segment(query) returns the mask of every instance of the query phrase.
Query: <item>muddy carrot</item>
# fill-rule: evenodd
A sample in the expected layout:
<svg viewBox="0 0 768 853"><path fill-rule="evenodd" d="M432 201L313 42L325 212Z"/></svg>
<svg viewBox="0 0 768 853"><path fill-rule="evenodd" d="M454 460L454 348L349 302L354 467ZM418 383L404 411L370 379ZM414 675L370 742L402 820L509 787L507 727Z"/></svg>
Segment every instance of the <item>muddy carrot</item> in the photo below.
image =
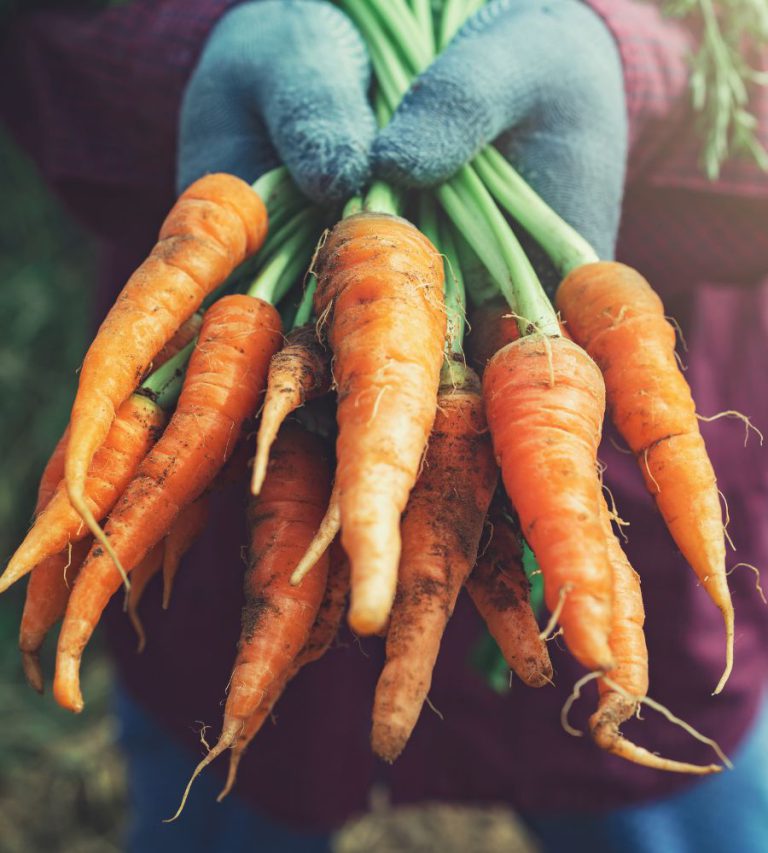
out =
<svg viewBox="0 0 768 853"><path fill-rule="evenodd" d="M328 455L322 440L290 421L283 426L274 445L264 486L249 505L251 565L246 575L241 637L228 691L221 734L217 743L194 771L176 816L181 813L192 782L206 766L225 750L232 747L275 684L280 683L292 667L294 659L307 642L325 592L328 569L328 556L300 586L290 585L290 570L310 540L323 514L330 492L330 467Z"/></svg>
<svg viewBox="0 0 768 853"><path fill-rule="evenodd" d="M530 586L522 562L522 549L519 534L501 506L493 505L488 520L492 536L486 548L479 556L476 564L466 583L467 591L502 653L507 664L524 683L532 687L540 687L552 681L552 667L546 644L542 638L530 602Z"/></svg>
<svg viewBox="0 0 768 853"><path fill-rule="evenodd" d="M427 696L442 636L459 593L476 560L479 540L498 475L486 425L479 379L459 361L452 361L443 369L436 416L421 474L411 493L402 522L403 545L398 574L398 588L387 634L386 662L376 686L371 741L375 753L392 763L407 744Z"/></svg>

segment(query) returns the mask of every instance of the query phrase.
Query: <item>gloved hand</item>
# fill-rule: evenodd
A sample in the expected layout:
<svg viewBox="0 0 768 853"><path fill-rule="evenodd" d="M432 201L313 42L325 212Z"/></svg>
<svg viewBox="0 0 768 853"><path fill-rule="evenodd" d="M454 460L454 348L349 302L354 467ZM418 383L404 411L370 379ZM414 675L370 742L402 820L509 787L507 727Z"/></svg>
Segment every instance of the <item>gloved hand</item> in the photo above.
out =
<svg viewBox="0 0 768 853"><path fill-rule="evenodd" d="M322 0L262 0L238 5L223 16L212 31L185 92L181 109L177 183L179 192L207 171L228 171L250 182L282 161L287 165L299 187L312 199L319 202L345 199L366 182L369 175L369 151L377 126L366 95L371 75L365 45L357 30L340 11Z"/></svg>
<svg viewBox="0 0 768 853"><path fill-rule="evenodd" d="M469 20L440 57L420 76L374 144L372 154L373 169L380 177L409 186L428 186L443 182L492 140L535 190L591 243L602 258L612 258L618 226L627 152L627 124L621 63L612 35L596 13L579 0L494 0Z"/></svg>

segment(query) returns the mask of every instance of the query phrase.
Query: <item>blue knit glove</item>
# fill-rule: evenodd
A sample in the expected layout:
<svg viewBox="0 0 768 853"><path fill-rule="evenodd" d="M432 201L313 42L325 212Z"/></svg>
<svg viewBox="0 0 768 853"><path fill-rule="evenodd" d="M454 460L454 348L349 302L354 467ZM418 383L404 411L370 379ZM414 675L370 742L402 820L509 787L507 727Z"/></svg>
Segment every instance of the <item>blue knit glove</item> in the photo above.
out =
<svg viewBox="0 0 768 853"><path fill-rule="evenodd" d="M238 5L223 16L212 31L186 89L181 110L177 184L180 191L206 172L226 170L250 182L283 161L301 189L312 199L319 202L342 200L357 191L369 178L369 153L377 125L366 96L371 74L365 45L356 29L341 12L328 3L317 0L262 0Z"/></svg>
<svg viewBox="0 0 768 853"><path fill-rule="evenodd" d="M493 0L468 22L440 57L420 76L374 144L372 154L374 172L385 179L409 186L428 186L443 182L492 140L535 190L591 243L602 258L612 258L618 226L627 148L627 125L622 69L616 46L607 27L590 8L578 0Z"/></svg>

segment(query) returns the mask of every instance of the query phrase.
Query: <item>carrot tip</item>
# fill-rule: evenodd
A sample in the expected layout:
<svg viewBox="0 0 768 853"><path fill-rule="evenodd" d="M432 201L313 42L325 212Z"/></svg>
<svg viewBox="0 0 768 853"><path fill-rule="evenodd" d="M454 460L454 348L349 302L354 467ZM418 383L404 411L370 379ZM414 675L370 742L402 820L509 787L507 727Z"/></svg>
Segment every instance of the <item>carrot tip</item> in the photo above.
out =
<svg viewBox="0 0 768 853"><path fill-rule="evenodd" d="M734 616L732 608L722 608L726 629L726 664L725 669L712 695L718 695L722 691L730 676L733 668L734 646Z"/></svg>
<svg viewBox="0 0 768 853"><path fill-rule="evenodd" d="M24 672L27 682L37 693L42 695L44 691L44 682L42 670L39 660L39 654L36 652L30 652L22 651L22 663Z"/></svg>
<svg viewBox="0 0 768 853"><path fill-rule="evenodd" d="M84 707L79 681L79 674L80 658L69 655L65 656L59 654L56 664L53 692L55 700L62 708L79 714Z"/></svg>

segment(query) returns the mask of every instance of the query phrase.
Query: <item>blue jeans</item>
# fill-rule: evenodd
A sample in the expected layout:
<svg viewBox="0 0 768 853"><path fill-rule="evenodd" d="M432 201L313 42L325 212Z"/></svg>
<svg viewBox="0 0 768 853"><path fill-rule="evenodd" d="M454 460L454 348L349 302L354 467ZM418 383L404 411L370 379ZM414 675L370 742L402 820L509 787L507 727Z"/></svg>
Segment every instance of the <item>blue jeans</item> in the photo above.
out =
<svg viewBox="0 0 768 853"><path fill-rule="evenodd" d="M130 813L124 849L130 853L261 853L330 853L330 835L321 833L304 833L275 822L249 808L233 792L219 804L215 800L221 788L221 780L212 774L202 773L195 782L184 812L177 821L167 824L162 822L174 814L195 763L194 756L175 743L146 712L119 688L116 692L115 705L120 724L119 742L127 761Z"/></svg>
<svg viewBox="0 0 768 853"><path fill-rule="evenodd" d="M573 815L521 816L538 841L541 853L715 853L768 853L768 702L764 702L762 711L746 740L732 759L735 768L696 782L685 792L660 800L593 816Z"/></svg>
<svg viewBox="0 0 768 853"><path fill-rule="evenodd" d="M694 783L688 791L656 802L596 815L521 816L539 843L540 853L745 853L768 853L768 702L749 736L733 759L735 769ZM215 801L221 782L205 772L196 780L192 797L179 821L169 825L161 821L174 813L193 766L193 757L174 743L141 708L119 690L115 704L121 723L120 742L126 754L132 812L126 848L130 853L246 853L329 853L330 835L305 833L277 823L253 811L232 794L220 804Z"/></svg>

